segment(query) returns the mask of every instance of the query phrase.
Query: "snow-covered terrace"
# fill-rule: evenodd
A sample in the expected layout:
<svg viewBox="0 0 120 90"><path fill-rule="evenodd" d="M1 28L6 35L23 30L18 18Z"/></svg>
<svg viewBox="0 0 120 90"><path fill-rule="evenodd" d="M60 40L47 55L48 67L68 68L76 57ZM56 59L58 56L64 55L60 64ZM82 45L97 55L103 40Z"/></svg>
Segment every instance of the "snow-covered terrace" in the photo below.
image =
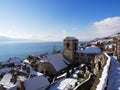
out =
<svg viewBox="0 0 120 90"><path fill-rule="evenodd" d="M76 81L77 83L77 79L71 78L67 78L63 79L63 80L56 83L52 86L51 86L49 90L70 90L68 89L72 90L75 86Z"/></svg>

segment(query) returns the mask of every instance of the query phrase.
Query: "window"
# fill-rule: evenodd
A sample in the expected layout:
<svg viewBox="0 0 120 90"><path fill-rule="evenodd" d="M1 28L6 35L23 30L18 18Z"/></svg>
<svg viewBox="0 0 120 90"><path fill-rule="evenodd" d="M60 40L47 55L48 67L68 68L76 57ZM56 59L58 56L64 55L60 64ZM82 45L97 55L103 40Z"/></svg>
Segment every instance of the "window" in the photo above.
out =
<svg viewBox="0 0 120 90"><path fill-rule="evenodd" d="M75 50L77 50L77 44L76 43L74 44Z"/></svg>
<svg viewBox="0 0 120 90"><path fill-rule="evenodd" d="M70 47L70 43L67 43L66 46L68 49Z"/></svg>

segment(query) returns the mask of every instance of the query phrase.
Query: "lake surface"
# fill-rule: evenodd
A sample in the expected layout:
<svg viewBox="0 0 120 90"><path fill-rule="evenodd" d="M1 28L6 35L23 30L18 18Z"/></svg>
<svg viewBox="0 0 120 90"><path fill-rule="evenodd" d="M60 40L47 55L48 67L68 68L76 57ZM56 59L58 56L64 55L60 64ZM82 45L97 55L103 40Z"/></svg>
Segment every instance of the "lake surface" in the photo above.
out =
<svg viewBox="0 0 120 90"><path fill-rule="evenodd" d="M10 41L12 42L1 42L0 45L0 61L4 61L10 59L8 58L16 57L20 57L22 59L26 58L28 55L36 55L36 56L46 53L46 52L50 54L51 53L52 53L54 45L56 48L56 50L63 50L63 42L14 42Z"/></svg>

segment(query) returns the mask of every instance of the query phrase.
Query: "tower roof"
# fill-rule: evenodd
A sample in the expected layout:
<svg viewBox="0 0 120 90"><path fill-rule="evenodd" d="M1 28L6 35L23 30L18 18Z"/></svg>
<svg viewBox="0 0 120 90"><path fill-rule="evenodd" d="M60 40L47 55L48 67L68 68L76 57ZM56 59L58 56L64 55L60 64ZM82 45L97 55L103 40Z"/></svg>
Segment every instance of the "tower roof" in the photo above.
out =
<svg viewBox="0 0 120 90"><path fill-rule="evenodd" d="M65 40L79 40L75 38L76 37L69 36L64 39Z"/></svg>

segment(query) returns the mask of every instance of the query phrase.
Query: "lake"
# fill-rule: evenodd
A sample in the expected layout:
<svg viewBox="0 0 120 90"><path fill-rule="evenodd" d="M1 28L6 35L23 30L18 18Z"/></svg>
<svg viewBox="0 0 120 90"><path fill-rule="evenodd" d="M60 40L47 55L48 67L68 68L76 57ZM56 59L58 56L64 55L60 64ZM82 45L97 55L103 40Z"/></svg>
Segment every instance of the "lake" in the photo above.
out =
<svg viewBox="0 0 120 90"><path fill-rule="evenodd" d="M50 54L52 53L54 45L56 48L56 50L63 50L63 42L18 42L10 41L8 42L1 42L0 45L0 61L4 61L10 59L8 58L16 57L20 57L22 59L26 58L28 55L36 55L36 56L46 53L46 52Z"/></svg>

